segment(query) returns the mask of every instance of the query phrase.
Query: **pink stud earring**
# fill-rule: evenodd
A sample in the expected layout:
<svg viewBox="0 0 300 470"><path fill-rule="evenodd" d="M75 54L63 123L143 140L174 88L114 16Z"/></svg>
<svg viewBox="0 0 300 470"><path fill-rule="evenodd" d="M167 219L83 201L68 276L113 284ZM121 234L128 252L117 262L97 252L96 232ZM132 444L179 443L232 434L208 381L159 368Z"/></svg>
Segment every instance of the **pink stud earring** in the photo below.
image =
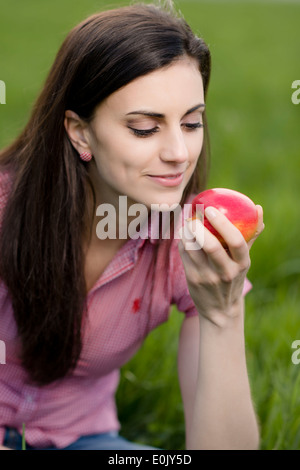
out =
<svg viewBox="0 0 300 470"><path fill-rule="evenodd" d="M80 157L83 161L88 162L92 159L92 155L88 152L82 152L80 155Z"/></svg>

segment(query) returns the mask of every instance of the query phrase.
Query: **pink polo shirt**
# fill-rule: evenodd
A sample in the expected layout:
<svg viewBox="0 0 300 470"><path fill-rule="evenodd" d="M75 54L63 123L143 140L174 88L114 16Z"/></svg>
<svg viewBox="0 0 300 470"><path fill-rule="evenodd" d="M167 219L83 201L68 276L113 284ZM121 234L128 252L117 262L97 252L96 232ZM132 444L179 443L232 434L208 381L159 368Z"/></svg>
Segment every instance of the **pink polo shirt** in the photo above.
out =
<svg viewBox="0 0 300 470"><path fill-rule="evenodd" d="M83 340L83 348L80 358L72 376L57 381L45 387L38 387L31 383L17 356L18 338L10 299L5 285L0 280L0 340L4 342L6 350L5 364L0 364L0 444L3 443L5 426L16 428L22 433L22 423L26 423L26 439L29 445L40 447L50 446L65 447L83 435L119 430L120 426L115 403L115 393L118 386L120 369L137 351L150 331L168 320L171 305L175 304L180 312L184 313L186 317L198 314L188 290L182 262L177 248L178 240L174 239L171 250L167 251L163 243L159 247L157 262L155 266L151 263L156 239L151 237L151 228L149 224L148 238L129 239L118 252L88 294L88 319ZM0 172L0 220L8 196L11 180L8 172ZM153 305L150 313L150 299L151 277L154 272ZM248 280L244 288L244 294L252 287Z"/></svg>

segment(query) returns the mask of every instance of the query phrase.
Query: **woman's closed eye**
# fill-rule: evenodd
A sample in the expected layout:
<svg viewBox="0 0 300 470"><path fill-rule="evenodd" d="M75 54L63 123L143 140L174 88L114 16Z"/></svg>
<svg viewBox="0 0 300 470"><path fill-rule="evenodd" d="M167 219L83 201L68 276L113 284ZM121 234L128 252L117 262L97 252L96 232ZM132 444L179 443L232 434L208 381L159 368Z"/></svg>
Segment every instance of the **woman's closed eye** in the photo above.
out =
<svg viewBox="0 0 300 470"><path fill-rule="evenodd" d="M198 129L203 127L203 124L200 122L197 122L193 123L187 123L181 124L186 127L187 130L193 130Z"/></svg>
<svg viewBox="0 0 300 470"><path fill-rule="evenodd" d="M135 135L139 137L147 137L152 135L159 131L159 127L157 126L154 127L149 129L139 129L129 126L128 127L134 134ZM180 125L185 128L187 131L191 131L196 130L203 127L203 124L200 122L195 122L191 123L184 123Z"/></svg>
<svg viewBox="0 0 300 470"><path fill-rule="evenodd" d="M157 126L149 129L139 129L132 127L129 126L129 128L134 134L135 135L139 137L146 137L152 135L158 131L159 129Z"/></svg>

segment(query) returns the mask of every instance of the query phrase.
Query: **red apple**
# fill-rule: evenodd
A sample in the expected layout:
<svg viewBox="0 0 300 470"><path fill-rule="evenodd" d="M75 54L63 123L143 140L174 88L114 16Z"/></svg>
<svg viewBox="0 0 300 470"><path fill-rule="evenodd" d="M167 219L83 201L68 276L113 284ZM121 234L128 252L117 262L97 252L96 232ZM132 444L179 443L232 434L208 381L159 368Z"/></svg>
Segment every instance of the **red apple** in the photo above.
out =
<svg viewBox="0 0 300 470"><path fill-rule="evenodd" d="M200 204L204 205L204 209L209 206L214 207L224 214L229 219L231 223L239 229L247 242L255 235L258 223L258 217L256 207L252 200L240 192L224 188L215 188L203 191L194 198L192 202L192 218L197 218L196 205ZM225 241L204 216L204 226L208 228L219 240L224 247L226 245Z"/></svg>

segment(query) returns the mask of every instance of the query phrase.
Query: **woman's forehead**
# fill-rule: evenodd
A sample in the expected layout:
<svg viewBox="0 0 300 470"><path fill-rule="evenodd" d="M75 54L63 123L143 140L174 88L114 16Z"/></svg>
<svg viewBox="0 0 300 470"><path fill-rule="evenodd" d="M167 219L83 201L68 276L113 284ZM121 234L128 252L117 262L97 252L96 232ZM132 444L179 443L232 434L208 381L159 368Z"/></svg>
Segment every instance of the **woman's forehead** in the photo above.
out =
<svg viewBox="0 0 300 470"><path fill-rule="evenodd" d="M187 110L192 107L204 102L204 94L202 77L200 72L198 64L194 59L188 59L177 61L167 67L153 71L134 80L110 95L100 104L97 111L106 113L113 112L133 113L139 110L160 112L163 114L170 110L183 107Z"/></svg>

